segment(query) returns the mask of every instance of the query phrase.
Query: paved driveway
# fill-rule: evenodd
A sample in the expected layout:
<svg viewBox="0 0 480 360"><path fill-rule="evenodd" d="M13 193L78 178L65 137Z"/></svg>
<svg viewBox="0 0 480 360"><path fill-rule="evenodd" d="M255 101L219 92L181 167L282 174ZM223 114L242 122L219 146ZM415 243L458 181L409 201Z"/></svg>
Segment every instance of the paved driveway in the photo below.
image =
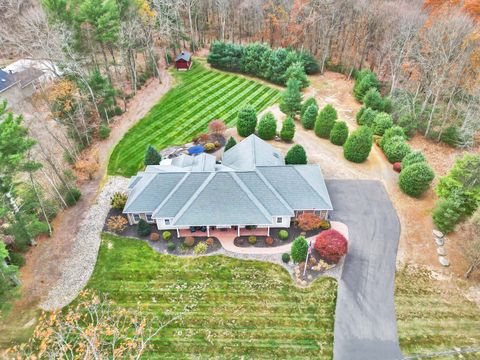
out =
<svg viewBox="0 0 480 360"><path fill-rule="evenodd" d="M366 180L328 180L327 185L334 208L330 218L343 222L348 225L350 238L349 249L338 291L334 331L334 360L389 360L402 358L398 340L393 294L396 256L400 231L400 225L395 211L381 182Z"/></svg>

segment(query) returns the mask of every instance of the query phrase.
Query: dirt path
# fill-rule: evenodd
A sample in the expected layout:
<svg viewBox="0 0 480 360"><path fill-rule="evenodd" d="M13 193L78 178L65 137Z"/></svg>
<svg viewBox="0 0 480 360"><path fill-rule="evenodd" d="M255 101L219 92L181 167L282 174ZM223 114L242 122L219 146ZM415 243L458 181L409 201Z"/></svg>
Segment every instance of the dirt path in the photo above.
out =
<svg viewBox="0 0 480 360"><path fill-rule="evenodd" d="M128 104L127 112L116 118L109 138L95 144L92 150L98 153L100 168L93 180L79 184L82 192L82 198L75 206L65 210L57 216L53 223L54 233L52 237L39 239L37 246L31 248L26 255L26 265L20 270L20 278L22 283L20 299L15 303L11 316L22 312L38 303L58 281L61 275L60 270L63 264L62 260L68 257L73 248L73 241L80 225L88 210L95 201L106 177L106 170L110 153L115 145L123 136L133 124L146 115L153 105L157 103L160 97L168 91L173 85L173 79L166 71L162 71L161 84L158 79L151 79ZM0 325L0 335L3 329Z"/></svg>

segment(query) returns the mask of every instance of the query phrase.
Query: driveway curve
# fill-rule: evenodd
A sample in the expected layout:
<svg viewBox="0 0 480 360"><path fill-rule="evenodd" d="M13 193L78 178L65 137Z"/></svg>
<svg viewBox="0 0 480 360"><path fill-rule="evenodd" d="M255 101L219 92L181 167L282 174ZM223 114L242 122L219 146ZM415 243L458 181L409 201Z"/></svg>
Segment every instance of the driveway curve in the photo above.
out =
<svg viewBox="0 0 480 360"><path fill-rule="evenodd" d="M349 227L349 248L338 289L334 330L334 360L390 360L403 359L398 340L394 302L394 284L396 257L400 231L400 225L396 212L381 181L363 180L328 180L327 185L334 209L331 215L332 220L341 221Z"/></svg>

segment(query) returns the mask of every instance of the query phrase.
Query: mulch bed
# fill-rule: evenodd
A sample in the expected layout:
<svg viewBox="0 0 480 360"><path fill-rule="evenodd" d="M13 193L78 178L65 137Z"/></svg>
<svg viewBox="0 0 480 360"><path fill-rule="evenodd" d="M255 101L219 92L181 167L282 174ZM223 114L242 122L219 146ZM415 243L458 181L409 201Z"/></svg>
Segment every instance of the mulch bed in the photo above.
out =
<svg viewBox="0 0 480 360"><path fill-rule="evenodd" d="M270 235L273 239L273 245L267 245L265 241L268 236L256 236L257 242L252 246L248 241L249 236L241 236L234 239L234 245L238 247L276 247L291 243L296 237L303 236L307 238L318 234L323 230L316 230L306 231L306 232L295 226L288 228L270 228ZM285 240L280 240L278 234L280 230L285 230L289 232L289 237Z"/></svg>
<svg viewBox="0 0 480 360"><path fill-rule="evenodd" d="M159 240L155 241L150 240L150 235L146 236L140 236L137 232L137 225L128 225L121 233L115 233L115 235L147 241L150 246L155 250L162 253L168 252L167 253L175 255L194 255L194 248L199 242L204 241L209 238L206 236L194 236L195 241L192 247L188 247L182 244L184 244L185 237L178 238L176 230L168 230L171 234L171 237L169 241L163 240L162 233L167 230L158 230L156 224L151 224L151 233L158 233L160 237ZM216 251L221 248L221 244L217 238L211 237L214 241L212 245L207 247L207 251L203 254L208 254ZM103 229L104 232L110 232L106 226L107 219L113 216L123 215L121 210L112 208L107 215ZM167 243L172 242L176 245L175 250L171 251L167 250Z"/></svg>

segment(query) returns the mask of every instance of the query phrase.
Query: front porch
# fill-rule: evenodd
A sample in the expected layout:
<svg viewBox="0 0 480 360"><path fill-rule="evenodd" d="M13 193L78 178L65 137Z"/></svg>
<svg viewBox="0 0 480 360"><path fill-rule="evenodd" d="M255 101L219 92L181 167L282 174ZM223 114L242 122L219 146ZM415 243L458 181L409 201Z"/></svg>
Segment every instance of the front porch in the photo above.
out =
<svg viewBox="0 0 480 360"><path fill-rule="evenodd" d="M177 233L178 237L195 236L199 236L201 233L203 236L220 238L233 241L236 238L242 236L252 236L250 235L259 236L270 236L270 228L261 228L249 229L237 227L238 228L212 229L207 226L205 233L197 229L194 233L189 229L177 229Z"/></svg>

